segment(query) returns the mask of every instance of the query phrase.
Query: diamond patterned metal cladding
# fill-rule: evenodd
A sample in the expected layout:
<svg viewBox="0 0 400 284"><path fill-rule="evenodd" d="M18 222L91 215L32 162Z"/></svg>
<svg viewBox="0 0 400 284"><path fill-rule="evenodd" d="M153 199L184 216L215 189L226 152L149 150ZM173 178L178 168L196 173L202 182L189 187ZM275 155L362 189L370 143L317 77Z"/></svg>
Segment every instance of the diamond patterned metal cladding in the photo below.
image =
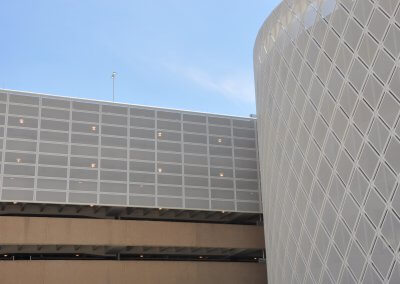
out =
<svg viewBox="0 0 400 284"><path fill-rule="evenodd" d="M400 283L400 260L399 256L400 228L400 124L399 120L400 104L400 15L399 0L326 0L320 1L290 0L282 2L270 15L259 32L254 51L254 57L262 186L266 227L267 260L269 283Z"/></svg>

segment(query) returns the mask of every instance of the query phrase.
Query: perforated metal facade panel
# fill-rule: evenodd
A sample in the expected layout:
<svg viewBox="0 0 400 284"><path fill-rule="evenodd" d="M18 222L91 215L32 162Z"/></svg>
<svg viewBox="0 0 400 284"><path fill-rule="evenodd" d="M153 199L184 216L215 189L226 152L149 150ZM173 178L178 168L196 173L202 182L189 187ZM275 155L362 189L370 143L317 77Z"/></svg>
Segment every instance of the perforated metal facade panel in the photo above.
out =
<svg viewBox="0 0 400 284"><path fill-rule="evenodd" d="M52 203L174 208L235 211L242 212L260 212L260 204L255 119L243 118L93 101L11 91L0 91L1 155L1 201L14 201Z"/></svg>
<svg viewBox="0 0 400 284"><path fill-rule="evenodd" d="M400 283L399 243L400 239L400 124L399 120L400 104L400 21L399 0L322 0L318 1L300 0L285 0L272 13L261 28L255 45L254 54L261 172L264 213L269 283Z"/></svg>

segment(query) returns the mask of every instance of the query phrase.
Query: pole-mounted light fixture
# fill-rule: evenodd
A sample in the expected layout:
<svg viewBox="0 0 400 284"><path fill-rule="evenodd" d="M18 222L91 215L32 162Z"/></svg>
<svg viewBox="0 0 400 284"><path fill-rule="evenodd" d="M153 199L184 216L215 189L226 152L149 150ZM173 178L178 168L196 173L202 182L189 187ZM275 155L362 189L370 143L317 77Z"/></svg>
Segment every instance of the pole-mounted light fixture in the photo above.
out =
<svg viewBox="0 0 400 284"><path fill-rule="evenodd" d="M115 87L115 79L117 74L116 72L112 72L111 79L112 77L113 85L113 98L112 100L114 103L115 99L115 93L114 95L115 91L114 93Z"/></svg>

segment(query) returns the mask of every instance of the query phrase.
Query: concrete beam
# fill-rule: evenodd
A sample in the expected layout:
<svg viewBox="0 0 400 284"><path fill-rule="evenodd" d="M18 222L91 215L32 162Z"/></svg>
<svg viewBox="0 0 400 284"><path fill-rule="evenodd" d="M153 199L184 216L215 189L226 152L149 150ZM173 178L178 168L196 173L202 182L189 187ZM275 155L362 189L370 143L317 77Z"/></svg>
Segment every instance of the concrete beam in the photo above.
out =
<svg viewBox="0 0 400 284"><path fill-rule="evenodd" d="M254 249L260 249L265 248L263 227L251 225L241 225L219 224L152 221L124 220L97 219L59 218L31 217L5 217L0 217L0 245L67 245L120 246L181 247L229 248Z"/></svg>
<svg viewBox="0 0 400 284"><path fill-rule="evenodd" d="M143 284L152 283L174 284L178 283L193 284L222 284L226 283L233 284L264 284L267 282L266 275L266 264L254 263L216 262L150 261L80 261L76 260L68 261L36 261L4 261L0 262L0 283L11 284L21 284L25 283L34 284L68 284L72 283L77 284L81 283L88 284L122 284L139 283Z"/></svg>

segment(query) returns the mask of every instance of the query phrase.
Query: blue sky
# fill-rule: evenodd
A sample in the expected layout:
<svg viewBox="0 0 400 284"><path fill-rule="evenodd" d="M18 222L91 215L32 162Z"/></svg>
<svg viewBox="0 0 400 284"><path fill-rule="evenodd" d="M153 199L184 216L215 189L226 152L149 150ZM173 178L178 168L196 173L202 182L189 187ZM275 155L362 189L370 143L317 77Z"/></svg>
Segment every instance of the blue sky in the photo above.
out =
<svg viewBox="0 0 400 284"><path fill-rule="evenodd" d="M0 33L1 37L0 52L0 88L13 89L75 97L111 100L112 96L111 72L116 70L116 102L120 102L225 114L246 116L255 112L252 57L253 44L259 28L267 16L280 0L205 0L201 1L187 0L125 0L106 1L98 0L73 1L53 0L14 0L1 2Z"/></svg>

